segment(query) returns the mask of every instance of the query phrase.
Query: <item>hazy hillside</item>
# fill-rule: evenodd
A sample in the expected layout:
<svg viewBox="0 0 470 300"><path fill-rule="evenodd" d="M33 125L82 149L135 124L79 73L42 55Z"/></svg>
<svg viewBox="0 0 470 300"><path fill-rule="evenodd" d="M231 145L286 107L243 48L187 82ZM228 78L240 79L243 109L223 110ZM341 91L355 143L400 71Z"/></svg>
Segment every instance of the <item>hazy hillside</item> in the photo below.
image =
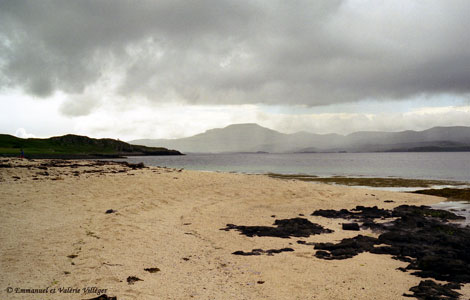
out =
<svg viewBox="0 0 470 300"><path fill-rule="evenodd" d="M422 131L384 132L358 132L347 135L331 134L316 134L305 132L286 134L254 124L234 124L224 128L212 129L194 136L180 139L147 139L130 141L131 144L139 144L149 146L160 146L178 149L184 152L218 153L223 152L256 152L260 151L273 153L292 152L339 152L343 151L352 152L403 151L470 151L470 127L437 127Z"/></svg>
<svg viewBox="0 0 470 300"><path fill-rule="evenodd" d="M135 145L131 145L128 143L112 139L95 139L84 136L72 135L67 135L43 139L36 138L22 139L10 135L0 134L0 155L18 155L22 148L26 156L33 157L91 157L95 156L102 157L109 157L135 155L181 155L180 152L160 147L160 148Z"/></svg>

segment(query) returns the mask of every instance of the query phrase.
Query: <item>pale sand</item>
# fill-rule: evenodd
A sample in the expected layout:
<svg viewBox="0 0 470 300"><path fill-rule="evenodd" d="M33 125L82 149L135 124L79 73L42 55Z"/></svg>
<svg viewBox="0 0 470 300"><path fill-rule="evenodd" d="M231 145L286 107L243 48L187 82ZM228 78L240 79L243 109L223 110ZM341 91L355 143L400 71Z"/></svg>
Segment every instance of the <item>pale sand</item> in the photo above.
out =
<svg viewBox="0 0 470 300"><path fill-rule="evenodd" d="M338 220L308 216L316 209L330 209L352 208L358 205L392 208L401 204L419 205L440 202L442 198L422 195L360 189L270 178L266 176L172 170L152 167L123 173L101 175L93 173L76 176L62 174L82 169L59 168L46 170L51 174L34 181L30 176L44 170L20 168L0 168L0 299L88 299L97 294L24 294L6 293L6 287L23 288L96 287L107 290L105 294L122 299L411 299L401 296L411 287L423 280L396 269L408 265L385 255L361 254L351 259L326 261L315 258L313 246L299 245L297 239L312 242L337 241L343 238L356 236L358 232L342 231ZM235 231L221 231L229 223L244 225L272 225L275 219L296 217L301 213L311 221L332 229L335 233L288 239L265 237L247 237ZM237 256L230 254L237 250L250 251L255 248L277 249L291 246L295 251L266 256ZM135 276L143 280L130 285L125 281L128 276ZM470 288L468 284L459 292L464 293L463 300L470 297ZM161 271L151 274L143 269L157 266ZM21 165L27 162L16 159L9 161ZM362 230L362 234L377 236L374 232ZM104 214L107 209L118 210L112 214ZM73 254L78 256L74 259L66 257ZM393 199L395 203L383 203ZM11 176L20 176L18 181Z"/></svg>

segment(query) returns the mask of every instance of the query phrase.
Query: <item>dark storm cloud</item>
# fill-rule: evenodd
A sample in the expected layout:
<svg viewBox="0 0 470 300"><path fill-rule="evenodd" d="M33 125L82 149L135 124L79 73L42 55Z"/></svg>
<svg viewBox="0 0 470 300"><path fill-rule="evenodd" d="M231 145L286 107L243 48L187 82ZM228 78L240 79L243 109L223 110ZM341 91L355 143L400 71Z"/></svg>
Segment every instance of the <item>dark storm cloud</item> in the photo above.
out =
<svg viewBox="0 0 470 300"><path fill-rule="evenodd" d="M470 25L470 1L372 1L364 5L364 1L229 1L215 0L193 1L139 1L123 0L41 1L1 0L0 6L0 84L4 87L18 87L33 95L45 97L58 90L77 95L85 93L88 87L100 85L123 97L140 96L155 102L181 101L199 104L228 104L249 103L318 105L369 99L395 98L402 99L419 94L468 94L470 90L470 37L467 29ZM88 113L88 105L77 105L79 115ZM75 114L72 107L62 109L70 115Z"/></svg>

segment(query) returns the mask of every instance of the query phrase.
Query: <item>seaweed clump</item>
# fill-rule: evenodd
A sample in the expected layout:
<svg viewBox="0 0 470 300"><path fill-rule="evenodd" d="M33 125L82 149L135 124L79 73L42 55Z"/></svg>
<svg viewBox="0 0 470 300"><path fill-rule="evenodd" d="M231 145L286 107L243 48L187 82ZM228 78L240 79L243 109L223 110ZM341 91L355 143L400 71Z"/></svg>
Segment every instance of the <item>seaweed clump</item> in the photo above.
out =
<svg viewBox="0 0 470 300"><path fill-rule="evenodd" d="M291 219L287 219L275 220L274 225L277 227L263 226L240 226L232 224L227 224L226 227L221 229L227 231L232 230L236 230L249 237L257 236L262 237L277 237L281 238L300 237L310 237L308 236L324 233L330 233L334 231L324 228L323 226L311 222L304 218L293 218Z"/></svg>
<svg viewBox="0 0 470 300"><path fill-rule="evenodd" d="M400 270L405 271L411 271L413 275L424 278L433 278L437 280L447 281L451 284L440 285L430 280L423 281L417 286L410 289L414 294L410 296L420 299L457 299L459 294L452 290L459 288L459 283L470 283L470 227L463 228L447 222L450 220L456 220L465 218L444 210L435 210L425 206L416 206L402 205L387 213L396 219L386 225L376 226L384 231L378 238L368 237L360 235L350 239L344 239L338 243L318 243L313 247L317 250L315 257L323 259L346 259L363 252L392 255L394 259L400 260L408 263L407 267ZM370 215L342 210L325 213L321 212L324 216L336 217L342 215L352 218L359 219L369 218ZM375 224L374 220L367 219L368 226Z"/></svg>

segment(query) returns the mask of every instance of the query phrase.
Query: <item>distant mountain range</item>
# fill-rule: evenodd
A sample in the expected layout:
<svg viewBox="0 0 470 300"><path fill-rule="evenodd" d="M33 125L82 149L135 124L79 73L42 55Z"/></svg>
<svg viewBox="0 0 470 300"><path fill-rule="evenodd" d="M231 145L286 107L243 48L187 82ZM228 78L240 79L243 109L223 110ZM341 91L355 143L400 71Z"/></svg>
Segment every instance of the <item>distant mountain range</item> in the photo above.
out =
<svg viewBox="0 0 470 300"><path fill-rule="evenodd" d="M316 134L305 132L286 134L254 124L234 124L224 128L212 129L200 134L185 138L177 139L143 139L130 141L131 144L139 145L165 147L189 153L258 152L280 153L325 152L411 152L464 151L470 151L470 127L436 127L422 131L382 132L367 131L357 132L348 135L330 134Z"/></svg>

